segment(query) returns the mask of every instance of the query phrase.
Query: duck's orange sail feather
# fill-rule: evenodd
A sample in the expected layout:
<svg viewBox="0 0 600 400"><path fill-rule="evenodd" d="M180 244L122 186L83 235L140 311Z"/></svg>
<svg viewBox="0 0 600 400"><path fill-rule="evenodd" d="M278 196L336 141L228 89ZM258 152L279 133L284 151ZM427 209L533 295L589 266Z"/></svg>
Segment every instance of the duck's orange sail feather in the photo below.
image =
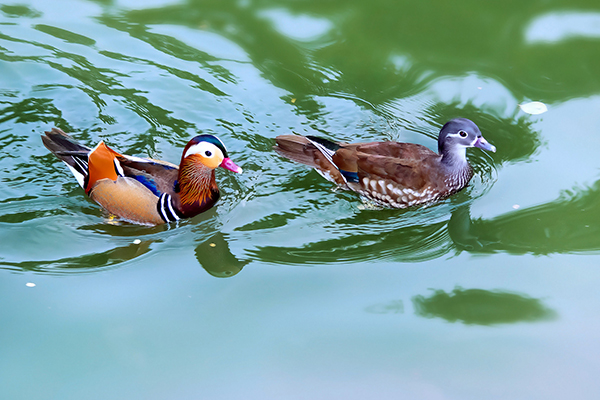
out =
<svg viewBox="0 0 600 400"><path fill-rule="evenodd" d="M116 157L121 155L107 146L102 140L95 149L89 154L88 161L89 175L87 185L85 190L88 194L97 182L102 179L109 179L115 182L119 176L117 172L115 161Z"/></svg>

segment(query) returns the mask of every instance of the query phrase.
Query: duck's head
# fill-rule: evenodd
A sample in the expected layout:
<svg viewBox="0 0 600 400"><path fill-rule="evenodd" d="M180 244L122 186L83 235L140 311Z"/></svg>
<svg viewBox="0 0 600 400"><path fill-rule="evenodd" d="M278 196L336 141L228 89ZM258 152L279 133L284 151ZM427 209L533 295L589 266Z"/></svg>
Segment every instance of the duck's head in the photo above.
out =
<svg viewBox="0 0 600 400"><path fill-rule="evenodd" d="M219 166L236 173L242 173L242 168L238 166L228 157L226 148L221 140L217 137L213 135L203 134L195 137L190 140L184 149L181 162L182 164L186 161L191 161L195 163L199 163L212 170L218 168Z"/></svg>
<svg viewBox="0 0 600 400"><path fill-rule="evenodd" d="M472 147L477 147L487 151L496 152L496 147L490 144L482 135L477 125L470 120L465 118L457 118L449 121L441 129L438 140L438 150L441 155L445 157L466 162L466 149Z"/></svg>

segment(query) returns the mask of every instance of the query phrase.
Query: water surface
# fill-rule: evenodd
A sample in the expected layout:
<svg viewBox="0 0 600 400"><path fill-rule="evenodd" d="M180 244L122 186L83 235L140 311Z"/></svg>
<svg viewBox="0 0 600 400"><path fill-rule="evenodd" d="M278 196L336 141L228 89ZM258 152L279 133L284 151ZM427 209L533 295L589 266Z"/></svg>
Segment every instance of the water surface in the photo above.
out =
<svg viewBox="0 0 600 400"><path fill-rule="evenodd" d="M600 143L600 6L590 1L477 2L307 1L302 2L242 1L27 0L0 4L0 318L0 396L4 399L549 399L597 399L599 394L600 206L598 147ZM313 171L278 157L272 150L275 136L292 132L348 141L399 140L436 148L437 131L449 118L470 117L499 151L491 155L474 148L467 154L476 174L469 188L436 205L405 210L373 209L351 193L339 191ZM143 227L112 220L88 199L64 166L41 145L40 134L56 125L91 147L100 140L125 153L177 162L187 141L199 132L219 135L244 174L216 173L223 197L213 210L175 226ZM546 114L525 114L518 105L536 100L548 105Z"/></svg>

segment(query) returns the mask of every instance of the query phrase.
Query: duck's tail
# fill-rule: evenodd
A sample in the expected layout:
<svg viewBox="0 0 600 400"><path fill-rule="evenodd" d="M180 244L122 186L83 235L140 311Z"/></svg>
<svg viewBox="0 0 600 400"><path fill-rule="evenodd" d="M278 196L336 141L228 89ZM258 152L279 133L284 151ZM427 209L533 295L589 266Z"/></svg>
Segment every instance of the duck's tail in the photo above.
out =
<svg viewBox="0 0 600 400"><path fill-rule="evenodd" d="M317 161L322 155L331 162L331 157L340 146L336 143L329 140L312 136L288 135L281 135L276 137L276 145L273 149L280 155L291 160L316 168L323 168Z"/></svg>
<svg viewBox="0 0 600 400"><path fill-rule="evenodd" d="M341 148L340 144L326 139L313 136L285 135L276 137L277 146L274 147L275 151L282 156L289 159L306 165L312 167L326 179L346 188L348 181L333 159L336 152Z"/></svg>
<svg viewBox="0 0 600 400"><path fill-rule="evenodd" d="M92 149L79 143L73 138L58 128L54 128L50 131L47 131L41 136L44 146L51 152L64 162L68 166L80 185L84 188L86 179L89 173L88 168L88 156Z"/></svg>

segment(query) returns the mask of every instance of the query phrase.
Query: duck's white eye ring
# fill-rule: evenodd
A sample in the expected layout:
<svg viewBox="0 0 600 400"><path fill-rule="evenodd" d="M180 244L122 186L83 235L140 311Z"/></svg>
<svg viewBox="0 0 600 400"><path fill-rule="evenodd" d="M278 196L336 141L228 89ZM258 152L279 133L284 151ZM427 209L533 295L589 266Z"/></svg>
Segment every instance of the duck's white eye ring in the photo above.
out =
<svg viewBox="0 0 600 400"><path fill-rule="evenodd" d="M210 157L212 156L212 152L208 150L206 152L205 150L205 155L206 157Z"/></svg>
<svg viewBox="0 0 600 400"><path fill-rule="evenodd" d="M467 132L463 131L465 130L461 130L458 132L461 138L466 138L468 136Z"/></svg>

